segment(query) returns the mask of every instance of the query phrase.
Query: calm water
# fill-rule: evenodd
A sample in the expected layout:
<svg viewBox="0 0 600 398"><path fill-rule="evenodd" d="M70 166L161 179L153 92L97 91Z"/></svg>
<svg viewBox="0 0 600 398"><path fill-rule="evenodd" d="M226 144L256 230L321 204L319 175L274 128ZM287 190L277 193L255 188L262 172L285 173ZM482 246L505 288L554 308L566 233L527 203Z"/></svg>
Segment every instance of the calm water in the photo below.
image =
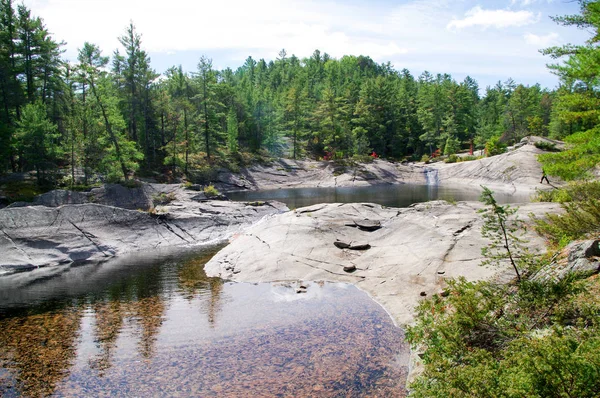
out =
<svg viewBox="0 0 600 398"><path fill-rule="evenodd" d="M394 327L388 315L364 293L350 285L310 282L306 293L296 294L297 284L238 284L204 276L203 265L215 253L214 248L200 253L149 255L121 259L99 265L45 269L0 278L0 396L233 396L403 396L408 352L401 329Z"/></svg>
<svg viewBox="0 0 600 398"><path fill-rule="evenodd" d="M319 203L353 203L370 202L392 207L406 207L415 203L441 199L449 201L477 201L481 193L481 188L477 187L470 188L464 186L458 187L410 184L384 185L361 187L322 188L301 188L231 192L226 194L231 200L242 201L275 200L283 202L291 209L307 206ZM499 203L507 203L530 202L530 195L514 195L503 193L496 193L494 196Z"/></svg>

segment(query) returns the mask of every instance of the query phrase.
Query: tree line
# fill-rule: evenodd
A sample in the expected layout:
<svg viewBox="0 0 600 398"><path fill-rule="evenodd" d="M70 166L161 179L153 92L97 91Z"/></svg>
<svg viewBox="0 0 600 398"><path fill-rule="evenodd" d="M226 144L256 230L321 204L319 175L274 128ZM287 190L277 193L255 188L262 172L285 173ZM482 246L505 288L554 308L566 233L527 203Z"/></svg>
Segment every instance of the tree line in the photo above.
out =
<svg viewBox="0 0 600 398"><path fill-rule="evenodd" d="M563 81L559 89L551 91L540 87L518 84L511 79L486 88L482 96L477 82L469 77L458 83L451 75L425 72L416 78L407 70L395 70L390 63L378 64L367 56L345 56L338 60L316 49L310 57L301 59L282 50L274 61L256 60L250 57L237 69L215 70L209 57L200 57L195 71L188 72L175 65L161 75L152 69L150 57L143 49L141 35L132 22L119 39L122 48L107 57L96 44L88 43L79 49L76 63L61 58L63 44L53 38L42 20L22 4L15 7L12 0L0 0L0 172L36 171L40 182L55 183L58 170L74 183L81 174L85 184L98 173L110 180L128 180L136 171L184 174L223 158L249 152L296 158L335 159L375 153L387 159L420 159L422 155L453 154L462 150L483 148L491 139L514 142L529 134L560 138L589 128L589 122L566 115L575 108L583 112L594 104L571 100L574 94L587 89L577 80Z"/></svg>

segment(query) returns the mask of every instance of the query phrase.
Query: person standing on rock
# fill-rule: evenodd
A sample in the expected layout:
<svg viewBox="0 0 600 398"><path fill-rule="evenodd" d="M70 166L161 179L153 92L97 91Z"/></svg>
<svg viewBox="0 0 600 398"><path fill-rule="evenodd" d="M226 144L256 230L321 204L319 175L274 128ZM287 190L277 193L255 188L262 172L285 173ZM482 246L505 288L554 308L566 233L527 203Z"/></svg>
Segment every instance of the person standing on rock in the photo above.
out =
<svg viewBox="0 0 600 398"><path fill-rule="evenodd" d="M544 179L548 185L549 184L550 184L548 179L547 176L547 175L544 169L542 169L542 173L543 173L541 178L540 183L543 183Z"/></svg>

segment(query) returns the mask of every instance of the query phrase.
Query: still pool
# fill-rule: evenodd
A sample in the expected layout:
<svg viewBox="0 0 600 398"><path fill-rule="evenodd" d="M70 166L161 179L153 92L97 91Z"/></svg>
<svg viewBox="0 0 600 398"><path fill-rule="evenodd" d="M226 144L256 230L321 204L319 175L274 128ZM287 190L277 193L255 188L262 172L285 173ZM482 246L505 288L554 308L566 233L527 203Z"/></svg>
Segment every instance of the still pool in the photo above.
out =
<svg viewBox="0 0 600 398"><path fill-rule="evenodd" d="M403 396L408 363L408 349L401 330L394 326L388 314L364 293L350 285L322 282L307 282L305 292L297 293L300 282L251 284L233 283L205 276L203 266L218 248L192 252L136 255L100 264L38 270L0 277L0 396L202 396L252 397L269 396Z"/></svg>
<svg viewBox="0 0 600 398"><path fill-rule="evenodd" d="M314 205L320 203L375 203L391 207L406 207L412 204L434 200L445 200L450 202L461 201L478 201L482 190L479 186L468 187L462 186L403 184L381 185L354 187L306 188L292 188L252 191L240 191L226 193L229 199L237 201L251 201L276 200L284 203L291 209ZM526 193L513 194L504 192L498 192L494 195L498 203L516 203L531 202L530 195Z"/></svg>

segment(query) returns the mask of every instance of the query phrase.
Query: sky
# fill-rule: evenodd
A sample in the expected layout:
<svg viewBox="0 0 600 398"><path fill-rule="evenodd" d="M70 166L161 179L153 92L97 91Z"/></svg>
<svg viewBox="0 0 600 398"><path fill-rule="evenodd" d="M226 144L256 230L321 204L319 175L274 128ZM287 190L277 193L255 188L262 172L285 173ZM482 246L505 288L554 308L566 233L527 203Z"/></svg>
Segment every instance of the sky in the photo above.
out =
<svg viewBox="0 0 600 398"><path fill-rule="evenodd" d="M589 37L589 32L572 27L562 27L551 21L550 16L579 13L578 3L573 0L491 0L483 1L461 0L287 0L210 0L15 0L22 2L32 10L33 15L41 17L57 41L65 41L65 58L75 61L78 49L87 41L99 45L105 55L110 55L120 47L118 40L132 20L142 38L142 46L152 58L152 67L160 74L171 66L182 65L185 71L195 71L200 56L205 55L213 60L213 66L218 69L240 67L249 55L256 59L275 60L281 49L300 58L308 57L317 49L337 59L345 55L367 55L379 63L390 62L396 70L407 69L416 77L426 70L432 73L450 73L457 82L471 75L482 88L510 78L527 85L538 83L550 89L557 86L559 80L545 68L551 60L538 52L540 48L568 43L581 44Z"/></svg>

